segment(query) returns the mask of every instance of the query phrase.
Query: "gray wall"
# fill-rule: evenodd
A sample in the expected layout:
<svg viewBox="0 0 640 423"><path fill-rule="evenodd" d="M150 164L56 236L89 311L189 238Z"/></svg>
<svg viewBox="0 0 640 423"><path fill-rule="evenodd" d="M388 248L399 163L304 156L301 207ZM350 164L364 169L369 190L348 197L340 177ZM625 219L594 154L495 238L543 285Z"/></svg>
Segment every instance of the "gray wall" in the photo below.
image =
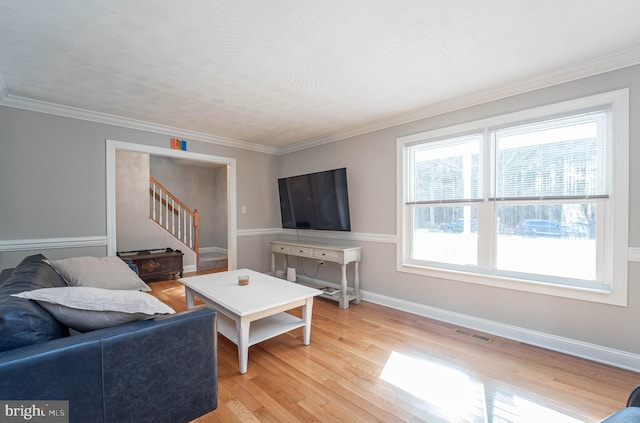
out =
<svg viewBox="0 0 640 423"><path fill-rule="evenodd" d="M106 139L160 147L170 149L170 139L176 134L161 134L0 106L0 212L0 241L41 240L82 237L106 237ZM235 216L240 238L252 239L251 232L246 237L243 231L279 227L279 210L277 204L277 193L274 189L278 166L279 156L187 139L189 152L237 159L236 196L239 204L246 205L247 213ZM106 245L76 248L31 249L16 251L0 251L0 268L15 267L24 256L41 252L52 259L84 255L102 256L107 253ZM266 252L260 256L246 254L242 249L243 242L238 242L238 267L265 268L268 259Z"/></svg>
<svg viewBox="0 0 640 423"><path fill-rule="evenodd" d="M275 156L206 143L187 140L190 151L237 159L237 187L238 267L247 267L262 271L269 269L268 241L278 237L276 229L280 227L276 178L344 166L348 168L349 189L353 234L369 234L354 242L363 246L361 277L363 290L468 315L625 351L640 354L640 339L634 332L640 312L640 263L629 263L629 306L625 307L604 305L400 273L395 271L396 245L392 242L370 240L378 236L394 236L396 221L395 139L400 136L625 87L630 87L631 100L630 242L632 246L640 245L640 219L636 211L640 203L638 189L640 153L640 66L629 68L481 105L416 122L281 156ZM9 240L106 235L105 138L169 148L170 134L158 134L15 109L0 107L0 240ZM0 268L12 266L30 251L0 252ZM101 248L46 250L55 256L105 253ZM328 265L317 277L335 281L336 270ZM246 206L247 213L239 213L242 205Z"/></svg>

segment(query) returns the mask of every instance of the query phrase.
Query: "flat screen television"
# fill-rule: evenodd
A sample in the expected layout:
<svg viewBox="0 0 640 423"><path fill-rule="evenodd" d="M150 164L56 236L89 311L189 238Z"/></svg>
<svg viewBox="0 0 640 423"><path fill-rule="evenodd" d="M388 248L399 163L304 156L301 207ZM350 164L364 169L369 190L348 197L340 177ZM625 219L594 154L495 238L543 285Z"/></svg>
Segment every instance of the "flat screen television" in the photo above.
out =
<svg viewBox="0 0 640 423"><path fill-rule="evenodd" d="M294 229L344 231L351 231L346 168L330 170L278 179L282 225L283 228Z"/></svg>

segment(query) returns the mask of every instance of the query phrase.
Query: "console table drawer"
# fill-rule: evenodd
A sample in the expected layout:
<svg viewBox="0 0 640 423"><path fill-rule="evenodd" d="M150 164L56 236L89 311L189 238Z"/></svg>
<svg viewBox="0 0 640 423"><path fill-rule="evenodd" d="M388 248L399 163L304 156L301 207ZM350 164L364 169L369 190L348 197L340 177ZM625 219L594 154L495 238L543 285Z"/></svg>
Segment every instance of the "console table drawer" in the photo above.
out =
<svg viewBox="0 0 640 423"><path fill-rule="evenodd" d="M335 260L339 259L340 255L340 253L336 251L317 250L313 250L313 255L315 258L331 260Z"/></svg>
<svg viewBox="0 0 640 423"><path fill-rule="evenodd" d="M288 245L274 244L272 246L272 251L275 252L279 253L286 254L293 252L293 247Z"/></svg>
<svg viewBox="0 0 640 423"><path fill-rule="evenodd" d="M312 251L311 248L301 247L297 246L293 246L293 253L300 256L311 256Z"/></svg>

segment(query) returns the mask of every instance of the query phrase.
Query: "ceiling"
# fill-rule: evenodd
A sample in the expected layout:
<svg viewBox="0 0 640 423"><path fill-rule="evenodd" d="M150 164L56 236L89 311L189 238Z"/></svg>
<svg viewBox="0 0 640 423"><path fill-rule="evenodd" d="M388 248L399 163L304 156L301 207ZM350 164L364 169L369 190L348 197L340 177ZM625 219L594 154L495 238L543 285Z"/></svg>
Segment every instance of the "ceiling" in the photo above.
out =
<svg viewBox="0 0 640 423"><path fill-rule="evenodd" d="M176 136L209 137L217 141L281 151L294 146L326 142L577 78L640 63L640 1L636 0L253 0L185 0L181 1L121 0L0 0L0 103L16 107L55 110L91 120L121 121L167 128Z"/></svg>

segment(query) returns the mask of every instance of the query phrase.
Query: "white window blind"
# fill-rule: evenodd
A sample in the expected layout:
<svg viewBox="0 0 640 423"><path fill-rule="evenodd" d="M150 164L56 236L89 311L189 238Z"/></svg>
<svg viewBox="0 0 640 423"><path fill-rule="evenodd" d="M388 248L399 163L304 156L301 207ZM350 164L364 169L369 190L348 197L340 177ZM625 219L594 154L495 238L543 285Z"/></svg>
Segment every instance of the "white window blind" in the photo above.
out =
<svg viewBox="0 0 640 423"><path fill-rule="evenodd" d="M595 112L502 129L495 131L496 159L495 199L529 199L534 200L603 198L607 198L607 165L606 110L600 110Z"/></svg>
<svg viewBox="0 0 640 423"><path fill-rule="evenodd" d="M411 180L412 186L408 194L408 204L432 204L454 202L461 202L482 201L479 158L482 139L482 134L476 134L433 143L416 145L410 148L411 162L413 167Z"/></svg>

